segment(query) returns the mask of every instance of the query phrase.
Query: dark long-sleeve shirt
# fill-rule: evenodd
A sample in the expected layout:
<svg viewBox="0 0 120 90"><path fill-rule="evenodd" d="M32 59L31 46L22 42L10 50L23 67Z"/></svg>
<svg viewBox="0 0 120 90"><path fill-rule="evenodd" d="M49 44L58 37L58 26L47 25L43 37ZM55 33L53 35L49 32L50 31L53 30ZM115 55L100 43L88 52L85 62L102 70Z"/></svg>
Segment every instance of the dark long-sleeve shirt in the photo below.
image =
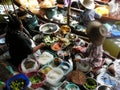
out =
<svg viewBox="0 0 120 90"><path fill-rule="evenodd" d="M12 61L13 62L17 64L21 64L20 63L23 59L27 58L27 56L33 52L33 48L31 46L32 43L31 42L29 36L22 31L18 31L11 33L12 32L7 32L6 37L6 42L9 48L9 51Z"/></svg>

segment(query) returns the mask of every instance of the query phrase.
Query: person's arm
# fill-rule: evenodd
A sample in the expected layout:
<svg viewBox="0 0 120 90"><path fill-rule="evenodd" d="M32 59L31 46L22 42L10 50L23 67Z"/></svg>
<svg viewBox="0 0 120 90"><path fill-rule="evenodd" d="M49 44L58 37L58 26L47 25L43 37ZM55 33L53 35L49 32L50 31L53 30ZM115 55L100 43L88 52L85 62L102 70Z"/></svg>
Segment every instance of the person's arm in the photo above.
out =
<svg viewBox="0 0 120 90"><path fill-rule="evenodd" d="M7 33L0 35L0 38L4 38L6 34Z"/></svg>
<svg viewBox="0 0 120 90"><path fill-rule="evenodd" d="M98 46L97 45L96 51L95 49L93 53L95 53L91 56L93 57L92 64L95 66L93 67L98 67L102 65L103 61L103 49L102 45Z"/></svg>
<svg viewBox="0 0 120 90"><path fill-rule="evenodd" d="M33 53L42 48L45 46L45 43L40 43L40 44L34 47L33 49Z"/></svg>
<svg viewBox="0 0 120 90"><path fill-rule="evenodd" d="M84 58L77 59L74 61L81 62L91 62L95 65L94 66L98 67L97 66L101 65L102 59L102 54L103 56L102 52L103 53L102 50L103 50L102 47L103 46L98 46L94 51L93 49L93 54L91 54L91 50L89 53L89 50L91 46L90 44L87 50L89 55L88 56Z"/></svg>
<svg viewBox="0 0 120 90"><path fill-rule="evenodd" d="M17 38L21 40L19 41L21 45L25 50L25 52L29 54L34 53L38 50L45 46L45 44L44 43L40 43L40 44L34 47L31 46L32 43L31 42L30 38L25 38L24 35L20 34L18 37L20 38Z"/></svg>

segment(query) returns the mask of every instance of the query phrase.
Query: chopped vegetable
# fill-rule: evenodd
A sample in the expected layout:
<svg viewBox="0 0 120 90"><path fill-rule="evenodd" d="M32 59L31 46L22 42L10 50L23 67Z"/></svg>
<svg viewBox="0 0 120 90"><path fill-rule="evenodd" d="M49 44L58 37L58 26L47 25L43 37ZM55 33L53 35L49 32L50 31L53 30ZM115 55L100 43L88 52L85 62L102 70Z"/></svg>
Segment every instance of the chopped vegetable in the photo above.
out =
<svg viewBox="0 0 120 90"><path fill-rule="evenodd" d="M50 35L48 35L43 37L45 38L43 39L46 44L49 45L50 45L56 41L60 40L58 38L50 37Z"/></svg>

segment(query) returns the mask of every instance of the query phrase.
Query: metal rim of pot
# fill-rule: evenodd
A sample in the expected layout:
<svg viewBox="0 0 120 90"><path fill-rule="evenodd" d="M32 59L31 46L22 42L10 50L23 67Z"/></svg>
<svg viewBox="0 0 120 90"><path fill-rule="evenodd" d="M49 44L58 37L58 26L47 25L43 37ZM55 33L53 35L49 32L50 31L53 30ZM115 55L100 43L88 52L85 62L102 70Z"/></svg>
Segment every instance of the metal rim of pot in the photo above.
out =
<svg viewBox="0 0 120 90"><path fill-rule="evenodd" d="M46 23L44 24L39 27L39 31L45 34L52 34L58 31L60 30L58 29L60 29L58 25L54 23ZM50 30L50 29L43 31L45 30L41 30L46 26L48 26L49 29L49 25L56 26L54 27L56 28L52 27L51 32L45 32L49 30ZM57 30L52 30L53 28ZM50 26L50 28L51 28L51 27Z"/></svg>
<svg viewBox="0 0 120 90"><path fill-rule="evenodd" d="M113 88L109 86L105 85L101 85L97 86L96 90L101 90L100 88L100 87L104 87L106 89L101 89L104 90L113 90Z"/></svg>

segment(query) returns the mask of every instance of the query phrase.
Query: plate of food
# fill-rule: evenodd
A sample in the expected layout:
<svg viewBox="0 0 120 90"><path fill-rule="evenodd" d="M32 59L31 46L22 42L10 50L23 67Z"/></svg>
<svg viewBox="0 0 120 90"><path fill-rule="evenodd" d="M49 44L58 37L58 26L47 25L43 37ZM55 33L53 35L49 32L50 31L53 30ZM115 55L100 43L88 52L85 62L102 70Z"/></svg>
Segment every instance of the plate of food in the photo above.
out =
<svg viewBox="0 0 120 90"><path fill-rule="evenodd" d="M63 34L67 34L71 32L71 28L67 25L62 25L61 28L61 30Z"/></svg>
<svg viewBox="0 0 120 90"><path fill-rule="evenodd" d="M70 40L74 40L78 38L78 35L71 33L67 34L66 36L64 36Z"/></svg>
<svg viewBox="0 0 120 90"><path fill-rule="evenodd" d="M51 49L54 51L58 51L62 49L62 44L58 42L56 42L51 45Z"/></svg>

